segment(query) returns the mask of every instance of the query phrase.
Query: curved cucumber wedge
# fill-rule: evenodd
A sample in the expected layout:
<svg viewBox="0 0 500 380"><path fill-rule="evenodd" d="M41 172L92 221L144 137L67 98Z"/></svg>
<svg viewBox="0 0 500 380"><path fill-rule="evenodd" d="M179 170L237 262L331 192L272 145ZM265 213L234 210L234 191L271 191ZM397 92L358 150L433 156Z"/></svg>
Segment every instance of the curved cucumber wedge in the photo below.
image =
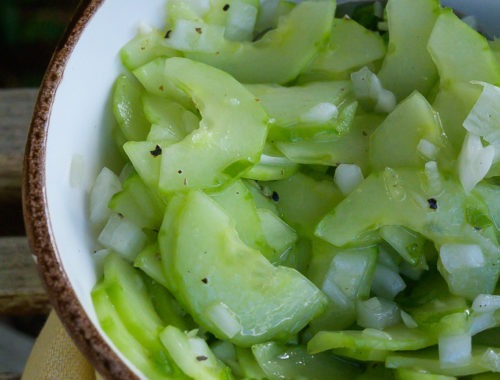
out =
<svg viewBox="0 0 500 380"><path fill-rule="evenodd" d="M325 308L326 298L309 280L293 269L285 267L275 267L266 260L262 254L246 245L240 240L230 219L217 203L200 191L194 191L187 194L176 224L167 230L160 232L160 241L163 257L170 255L164 263L169 259L172 279L177 289L176 295L200 325L220 338L245 347L271 339L285 340L299 331ZM175 242L171 249L163 245L168 243L169 235Z"/></svg>
<svg viewBox="0 0 500 380"><path fill-rule="evenodd" d="M297 5L285 16L280 21L276 29L268 32L260 39L255 42L240 42L225 40L220 42L220 49L215 52L186 52L187 57L206 63L219 68L229 73L241 82L248 83L275 83L284 84L294 79L316 54L321 46L327 42L331 31L335 8L335 2L328 0L305 1Z"/></svg>
<svg viewBox="0 0 500 380"><path fill-rule="evenodd" d="M227 73L207 65L184 58L170 58L165 63L165 77L191 96L201 115L200 126L181 141L163 149L159 188L165 193L194 189L217 187L229 179L239 176L252 165L258 162L265 143L267 132L267 115L251 93Z"/></svg>

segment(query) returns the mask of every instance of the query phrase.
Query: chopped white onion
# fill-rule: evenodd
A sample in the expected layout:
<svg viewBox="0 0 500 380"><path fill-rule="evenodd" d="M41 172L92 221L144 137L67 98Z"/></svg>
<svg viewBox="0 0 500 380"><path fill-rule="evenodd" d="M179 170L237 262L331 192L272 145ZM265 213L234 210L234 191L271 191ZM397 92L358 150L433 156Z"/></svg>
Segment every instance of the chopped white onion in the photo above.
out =
<svg viewBox="0 0 500 380"><path fill-rule="evenodd" d="M443 188L443 180L436 161L427 161L424 168L424 173L427 183L427 187L426 191L430 194L436 196L442 192Z"/></svg>
<svg viewBox="0 0 500 380"><path fill-rule="evenodd" d="M231 3L227 17L224 37L233 41L250 41L253 39L253 35L258 13L258 9L251 4L241 1L236 0Z"/></svg>
<svg viewBox="0 0 500 380"><path fill-rule="evenodd" d="M469 244L456 244L450 243L448 244L444 244L440 247L439 254L441 262L446 270L451 273L459 269L468 268L475 268L485 266L485 257L479 245Z"/></svg>
<svg viewBox="0 0 500 380"><path fill-rule="evenodd" d="M354 164L341 164L336 167L334 178L335 183L343 194L346 195L350 193L362 182L364 178L360 167Z"/></svg>
<svg viewBox="0 0 500 380"><path fill-rule="evenodd" d="M113 250L121 255L125 258L131 261L134 260L135 256L142 250L147 241L147 237L143 231L129 220L117 214L112 214L99 236L98 241L105 247Z"/></svg>
<svg viewBox="0 0 500 380"><path fill-rule="evenodd" d="M474 335L491 328L495 327L497 324L497 322L493 312L486 312L484 313L474 313L471 319L469 331L470 335Z"/></svg>
<svg viewBox="0 0 500 380"><path fill-rule="evenodd" d="M439 359L442 368L457 366L465 366L471 359L471 351L472 349L471 336L467 334L439 337L438 347L439 351Z"/></svg>
<svg viewBox="0 0 500 380"><path fill-rule="evenodd" d="M475 81L471 83L479 84L483 86L483 91L472 109L463 124L464 128L472 134L476 136L482 136L488 143L493 144L500 140L500 87L495 86L488 83Z"/></svg>
<svg viewBox="0 0 500 380"><path fill-rule="evenodd" d="M399 293L407 287L404 281L401 277L398 272L394 271L387 267L381 264L377 264L375 270L374 276L372 284L372 290L375 295L388 299L392 299Z"/></svg>
<svg viewBox="0 0 500 380"><path fill-rule="evenodd" d="M460 181L465 191L470 192L487 174L493 162L495 155L495 148L491 145L484 147L479 137L470 133L467 133L458 158L458 168Z"/></svg>
<svg viewBox="0 0 500 380"><path fill-rule="evenodd" d="M425 139L421 139L417 145L417 149L425 158L429 159L434 160L437 156L439 149L436 145L429 141Z"/></svg>
<svg viewBox="0 0 500 380"><path fill-rule="evenodd" d="M481 357L479 361L482 366L484 368L496 373L500 372L500 353L496 353L492 348L488 348Z"/></svg>
<svg viewBox="0 0 500 380"><path fill-rule="evenodd" d="M90 191L89 201L90 217L90 221L96 228L100 229L109 218L112 212L108 206L110 200L113 195L121 190L121 183L117 175L105 166L96 177L95 182Z"/></svg>
<svg viewBox="0 0 500 380"><path fill-rule="evenodd" d="M490 312L495 311L500 308L500 295L479 294L474 300L472 304L472 309L476 312Z"/></svg>
<svg viewBox="0 0 500 380"><path fill-rule="evenodd" d="M307 123L313 123L318 124L327 122L338 117L339 113L337 106L331 103L327 102L323 102L317 104L309 109L308 111L300 115L300 121Z"/></svg>
<svg viewBox="0 0 500 380"><path fill-rule="evenodd" d="M357 301L357 324L362 327L368 328L381 329L398 324L401 320L400 311L396 303L382 298L374 297L364 301Z"/></svg>
<svg viewBox="0 0 500 380"><path fill-rule="evenodd" d="M137 29L139 34L148 34L154 31L153 27L149 24L145 22L140 22Z"/></svg>
<svg viewBox="0 0 500 380"><path fill-rule="evenodd" d="M222 302L218 302L208 307L206 311L207 318L228 338L231 338L241 331L241 324L238 319L237 315L225 304Z"/></svg>

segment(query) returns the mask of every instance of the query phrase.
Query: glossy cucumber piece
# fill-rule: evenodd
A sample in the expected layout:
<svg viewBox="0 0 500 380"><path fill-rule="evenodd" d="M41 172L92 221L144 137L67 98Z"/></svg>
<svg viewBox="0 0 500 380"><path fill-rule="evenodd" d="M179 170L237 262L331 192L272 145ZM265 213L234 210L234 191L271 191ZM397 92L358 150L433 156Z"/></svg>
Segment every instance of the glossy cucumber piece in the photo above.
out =
<svg viewBox="0 0 500 380"><path fill-rule="evenodd" d="M326 301L323 294L308 280L295 270L287 267L274 267L257 251L246 245L240 240L230 219L219 205L201 192L197 191L188 193L174 228L160 233L160 239L167 237L167 241L160 240L160 245L165 246L168 242L168 238L175 241L174 252L170 260L171 271L174 284L178 290L176 294L193 317L199 324L219 337L242 346L246 346L271 339L285 340L300 330L313 318L323 311ZM168 249L162 252L163 257L169 254ZM240 292L233 292L237 287Z"/></svg>
<svg viewBox="0 0 500 380"><path fill-rule="evenodd" d="M327 140L331 135L336 136L347 133L355 113L355 109L352 105L354 99L350 82L346 81L326 81L309 83L298 86L281 86L273 84L255 84L246 86L260 102L270 117L270 127L269 136L270 140L297 139L302 138Z"/></svg>
<svg viewBox="0 0 500 380"><path fill-rule="evenodd" d="M228 74L210 66L184 58L171 58L165 62L165 77L192 97L197 106L202 118L200 127L179 142L163 148L159 185L160 190L166 194L190 189L211 188L218 187L230 179L241 176L249 167L258 162L263 149L267 133L267 115L253 96L244 87Z"/></svg>
<svg viewBox="0 0 500 380"><path fill-rule="evenodd" d="M123 144L123 149L135 170L147 186L151 189L157 191L158 187L161 165L161 156L163 149L163 143L159 142L141 141L128 141Z"/></svg>
<svg viewBox="0 0 500 380"><path fill-rule="evenodd" d="M386 45L382 37L378 34L367 29L352 19L348 18L335 18L333 24L329 42L327 47L319 53L301 76L301 80L307 79L311 80L342 79L348 79L351 72L364 66L373 66L383 59L386 53Z"/></svg>
<svg viewBox="0 0 500 380"><path fill-rule="evenodd" d="M378 75L384 87L394 93L399 100L405 99L415 89L426 96L438 80L438 73L435 65L427 49L427 44L435 23L441 11L439 0L423 0L419 1L407 0L390 0L386 8L388 20L389 36L389 41L387 52Z"/></svg>
<svg viewBox="0 0 500 380"><path fill-rule="evenodd" d="M169 379L187 379L187 377L173 374L171 366L168 361L158 361L154 354L140 343L128 330L112 303L106 291L105 287L98 283L92 291L92 300L96 311L100 326L110 338L123 355L145 375L150 379L160 380Z"/></svg>
<svg viewBox="0 0 500 380"><path fill-rule="evenodd" d="M371 166L374 171L379 171L389 167L395 168L400 167L422 167L426 161L435 160L446 143L446 139L444 135L438 115L424 97L419 92L415 92L401 102L397 106L380 125L370 137L369 153ZM419 147L422 143L431 145L430 157L423 154Z"/></svg>
<svg viewBox="0 0 500 380"><path fill-rule="evenodd" d="M110 201L109 206L112 210L124 216L139 227L143 228L158 229L162 220L165 208L165 204L161 198L151 190L143 181L138 174L134 173L124 181L122 190L113 196Z"/></svg>
<svg viewBox="0 0 500 380"><path fill-rule="evenodd" d="M349 380L353 380L361 372L361 368L354 363L350 363L336 357L330 353L310 354L307 351L305 346L297 345L286 345L273 342L252 345L252 350L257 361L267 376L268 379L272 380L298 378L321 380L326 380L334 378Z"/></svg>
<svg viewBox="0 0 500 380"><path fill-rule="evenodd" d="M489 82L496 85L500 84L500 68L491 50L485 37L484 37L464 23L455 15L451 9L445 9L437 20L428 43L428 49L438 69L441 83L441 85L446 85L451 82L468 82L473 80ZM454 41L461 41L458 44Z"/></svg>
<svg viewBox="0 0 500 380"><path fill-rule="evenodd" d="M408 369L404 368L400 368L395 370L395 379L398 380L456 380L456 377L449 376L443 375L438 375L430 373L420 370Z"/></svg>
<svg viewBox="0 0 500 380"><path fill-rule="evenodd" d="M144 93L144 89L140 83L131 76L124 74L118 77L115 82L113 92L113 112L123 134L127 140L144 140L149 131L150 125L144 114L142 106L142 97Z"/></svg>
<svg viewBox="0 0 500 380"><path fill-rule="evenodd" d="M335 3L329 0L304 1L293 8L288 14L281 18L276 28L268 32L261 38L254 42L247 41L239 42L225 40L220 42L220 47L213 52L185 52L187 57L206 63L230 73L238 80L245 83L272 83L285 84L297 77L301 71L310 61L329 38L334 17ZM300 27L306 23L310 23L307 28Z"/></svg>

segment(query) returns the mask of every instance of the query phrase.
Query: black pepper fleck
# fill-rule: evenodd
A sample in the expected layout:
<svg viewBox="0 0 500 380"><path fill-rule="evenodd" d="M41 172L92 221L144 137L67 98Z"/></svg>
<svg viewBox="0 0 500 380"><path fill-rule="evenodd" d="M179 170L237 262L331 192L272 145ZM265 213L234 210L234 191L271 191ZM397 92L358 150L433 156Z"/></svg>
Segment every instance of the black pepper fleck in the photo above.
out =
<svg viewBox="0 0 500 380"><path fill-rule="evenodd" d="M172 31L170 28L165 34L165 38L168 39L169 38Z"/></svg>
<svg viewBox="0 0 500 380"><path fill-rule="evenodd" d="M196 360L199 361L204 361L208 359L208 357L203 355L200 355L196 357Z"/></svg>
<svg viewBox="0 0 500 380"><path fill-rule="evenodd" d="M182 174L182 170L180 168L177 172L178 174Z"/></svg>
<svg viewBox="0 0 500 380"><path fill-rule="evenodd" d="M196 27L195 30L198 34L202 34L202 28L200 27Z"/></svg>
<svg viewBox="0 0 500 380"><path fill-rule="evenodd" d="M276 202L279 201L280 198L278 193L276 191L273 191L272 195L271 193L271 199Z"/></svg>
<svg viewBox="0 0 500 380"><path fill-rule="evenodd" d="M435 198L430 198L427 200L429 207L430 208L434 210L436 210L438 208L437 201Z"/></svg>
<svg viewBox="0 0 500 380"><path fill-rule="evenodd" d="M201 280L204 284L206 284L208 283L208 280L206 277Z"/></svg>
<svg viewBox="0 0 500 380"><path fill-rule="evenodd" d="M162 154L162 150L160 146L158 145L156 145L155 149L151 151L150 152L153 157L156 157Z"/></svg>
<svg viewBox="0 0 500 380"><path fill-rule="evenodd" d="M230 8L230 4L225 4L222 9L224 10L222 11L226 11Z"/></svg>

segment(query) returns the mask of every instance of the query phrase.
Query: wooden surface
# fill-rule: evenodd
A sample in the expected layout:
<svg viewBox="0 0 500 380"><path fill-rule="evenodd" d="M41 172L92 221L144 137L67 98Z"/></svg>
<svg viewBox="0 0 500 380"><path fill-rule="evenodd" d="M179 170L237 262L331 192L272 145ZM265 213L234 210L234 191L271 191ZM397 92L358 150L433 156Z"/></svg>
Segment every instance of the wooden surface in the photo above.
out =
<svg viewBox="0 0 500 380"><path fill-rule="evenodd" d="M22 215L21 194L23 154L27 135L37 91L33 89L15 89L11 90L0 90L0 208L2 216L0 223L0 315L17 315L38 314L48 311L48 301L38 276L35 265L24 234Z"/></svg>

